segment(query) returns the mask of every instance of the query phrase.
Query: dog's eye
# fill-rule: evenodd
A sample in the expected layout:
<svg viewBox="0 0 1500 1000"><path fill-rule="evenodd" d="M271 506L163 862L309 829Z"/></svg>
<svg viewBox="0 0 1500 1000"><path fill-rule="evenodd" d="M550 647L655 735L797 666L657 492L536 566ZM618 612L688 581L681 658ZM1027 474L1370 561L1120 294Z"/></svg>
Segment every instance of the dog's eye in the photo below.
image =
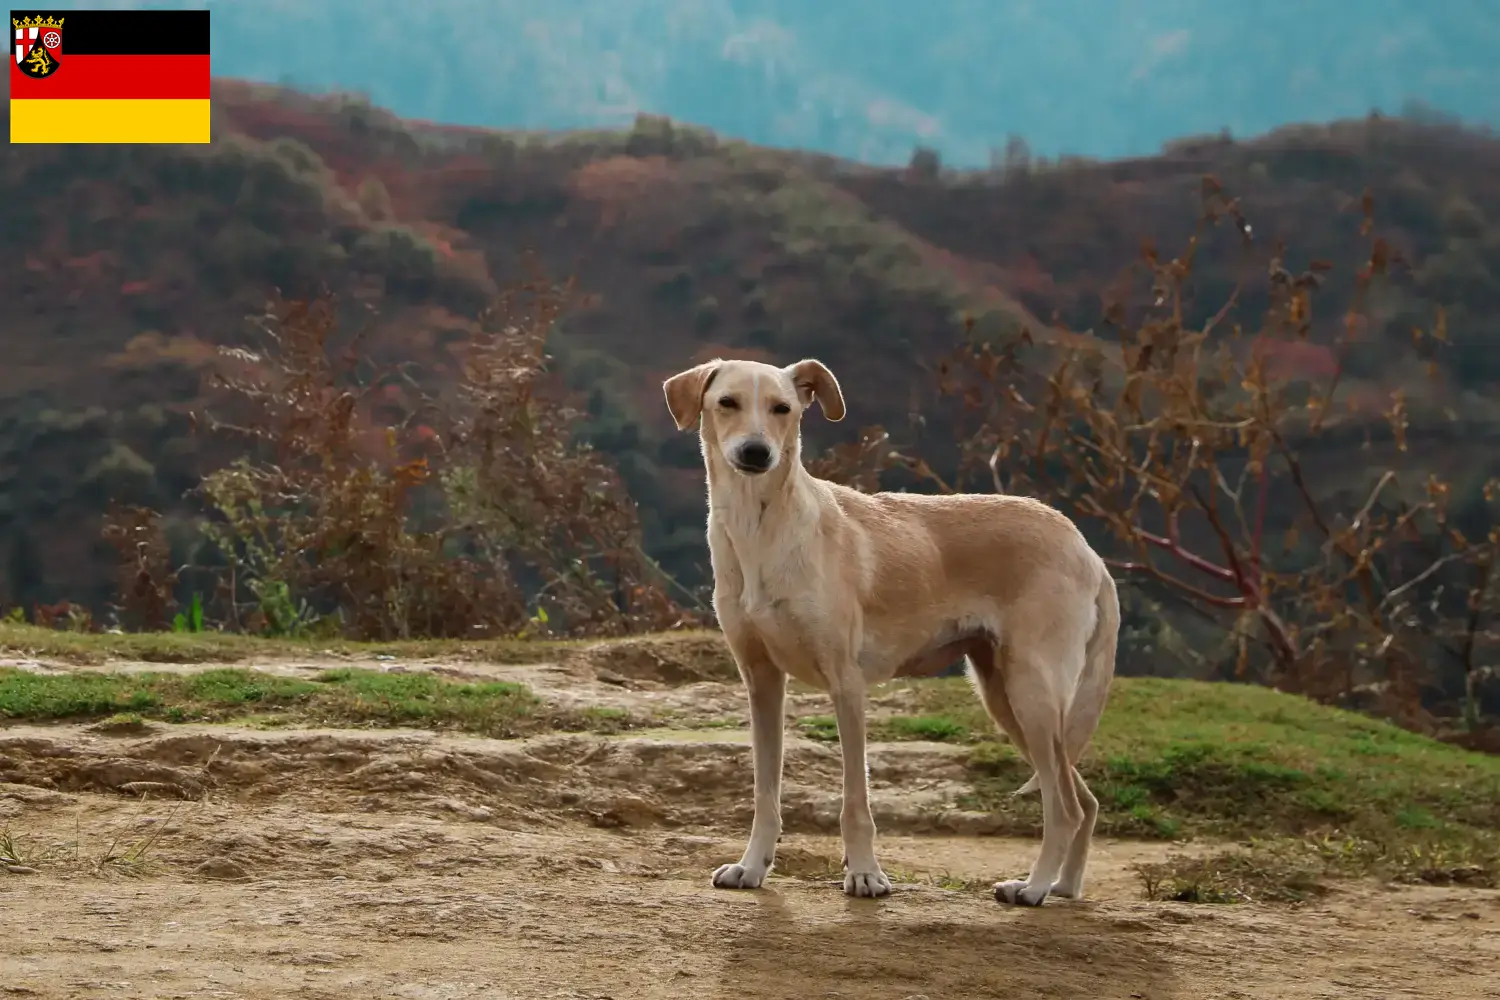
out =
<svg viewBox="0 0 1500 1000"><path fill-rule="evenodd" d="M786 402L778 402L771 407L772 413L779 415L784 415L790 413L791 407Z"/></svg>
<svg viewBox="0 0 1500 1000"><path fill-rule="evenodd" d="M720 398L718 402L720 407L727 409L737 409L739 404L732 396L725 396Z"/></svg>

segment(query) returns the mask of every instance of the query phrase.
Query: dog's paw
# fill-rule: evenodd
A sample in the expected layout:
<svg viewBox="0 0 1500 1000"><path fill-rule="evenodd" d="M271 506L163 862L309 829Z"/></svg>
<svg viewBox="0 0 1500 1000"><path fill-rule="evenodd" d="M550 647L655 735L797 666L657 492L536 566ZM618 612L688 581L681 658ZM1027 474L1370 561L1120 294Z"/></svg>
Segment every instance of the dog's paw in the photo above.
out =
<svg viewBox="0 0 1500 1000"><path fill-rule="evenodd" d="M721 865L713 874L712 883L714 887L730 889L755 889L761 887L769 869L759 869L747 867L738 863Z"/></svg>
<svg viewBox="0 0 1500 1000"><path fill-rule="evenodd" d="M847 872L844 881L844 891L846 895L854 897L876 898L889 895L891 891L891 883L888 876L883 871L878 870L871 872Z"/></svg>
<svg viewBox="0 0 1500 1000"><path fill-rule="evenodd" d="M1049 894L1049 888L1037 886L1028 888L1027 881L1018 879L993 884L994 897L998 903L1020 906L1040 906Z"/></svg>

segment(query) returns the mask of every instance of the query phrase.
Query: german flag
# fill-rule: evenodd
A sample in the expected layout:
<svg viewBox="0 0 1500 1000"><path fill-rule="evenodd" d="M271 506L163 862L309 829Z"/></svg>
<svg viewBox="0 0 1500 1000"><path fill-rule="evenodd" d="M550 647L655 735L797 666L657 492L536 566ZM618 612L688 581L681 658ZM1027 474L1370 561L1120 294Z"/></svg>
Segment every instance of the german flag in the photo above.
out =
<svg viewBox="0 0 1500 1000"><path fill-rule="evenodd" d="M10 73L10 143L206 143L210 141L210 85L209 12L205 10L88 10L55 12L11 10L14 41L13 63Z"/></svg>

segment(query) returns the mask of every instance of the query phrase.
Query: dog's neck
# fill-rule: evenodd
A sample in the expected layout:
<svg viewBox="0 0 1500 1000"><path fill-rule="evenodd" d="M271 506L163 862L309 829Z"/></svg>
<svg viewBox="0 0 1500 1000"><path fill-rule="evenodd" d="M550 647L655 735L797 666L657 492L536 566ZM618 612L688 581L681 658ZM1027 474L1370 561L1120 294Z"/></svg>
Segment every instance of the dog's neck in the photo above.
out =
<svg viewBox="0 0 1500 1000"><path fill-rule="evenodd" d="M766 525L785 530L800 520L793 515L808 503L804 500L811 477L802 465L799 441L788 448L775 468L761 475L747 475L734 470L722 454L717 443L704 438L702 443L706 461L710 518L718 520L736 541L749 541L759 536Z"/></svg>

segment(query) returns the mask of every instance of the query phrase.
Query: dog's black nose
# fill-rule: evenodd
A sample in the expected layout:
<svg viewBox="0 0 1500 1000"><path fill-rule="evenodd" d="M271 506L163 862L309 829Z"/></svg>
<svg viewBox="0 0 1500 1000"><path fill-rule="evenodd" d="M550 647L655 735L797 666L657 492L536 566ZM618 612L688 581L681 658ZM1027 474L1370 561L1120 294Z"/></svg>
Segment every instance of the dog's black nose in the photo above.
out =
<svg viewBox="0 0 1500 1000"><path fill-rule="evenodd" d="M738 456L739 462L746 470L757 471L764 471L769 467L771 458L770 448L765 444L757 442L750 442L745 444L739 449Z"/></svg>

